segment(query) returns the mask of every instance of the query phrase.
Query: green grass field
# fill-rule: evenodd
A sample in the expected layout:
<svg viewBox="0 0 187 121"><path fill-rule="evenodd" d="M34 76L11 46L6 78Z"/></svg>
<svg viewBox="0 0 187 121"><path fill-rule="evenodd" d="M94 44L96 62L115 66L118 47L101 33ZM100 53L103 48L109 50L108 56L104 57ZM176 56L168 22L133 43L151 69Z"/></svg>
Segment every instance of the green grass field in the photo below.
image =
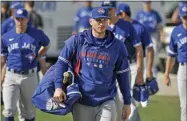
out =
<svg viewBox="0 0 187 121"><path fill-rule="evenodd" d="M151 99L150 103L151 103L148 107L144 108L139 107L140 113L140 114L142 121L180 121L180 113L179 102L179 98L175 96L152 96ZM46 113L40 112L42 111L37 110L37 120L35 121L73 121L72 118L71 114L70 114L66 116L59 116L51 115ZM1 121L4 121L3 116L1 117ZM16 121L18 121L17 118L16 116Z"/></svg>

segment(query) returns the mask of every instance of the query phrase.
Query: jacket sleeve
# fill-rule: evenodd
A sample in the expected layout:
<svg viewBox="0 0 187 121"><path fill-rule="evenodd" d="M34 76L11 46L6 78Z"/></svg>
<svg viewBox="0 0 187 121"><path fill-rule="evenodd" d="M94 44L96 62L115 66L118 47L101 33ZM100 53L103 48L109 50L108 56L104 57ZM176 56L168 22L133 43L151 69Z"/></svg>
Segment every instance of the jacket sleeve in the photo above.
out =
<svg viewBox="0 0 187 121"><path fill-rule="evenodd" d="M76 51L76 43L75 38L78 36L73 35L73 36L69 38L69 39L65 41L65 45L61 52L55 65L55 88L61 88L63 87L62 83L63 77L63 73L67 71L68 71L68 67L72 66L71 65L71 61L74 56L74 54Z"/></svg>
<svg viewBox="0 0 187 121"><path fill-rule="evenodd" d="M131 103L130 85L129 80L129 63L127 58L128 54L127 56L127 50L124 44L121 44L120 51L119 50L119 55L116 65L116 74L117 80L119 84L120 90L123 96L124 104L125 105L130 105Z"/></svg>

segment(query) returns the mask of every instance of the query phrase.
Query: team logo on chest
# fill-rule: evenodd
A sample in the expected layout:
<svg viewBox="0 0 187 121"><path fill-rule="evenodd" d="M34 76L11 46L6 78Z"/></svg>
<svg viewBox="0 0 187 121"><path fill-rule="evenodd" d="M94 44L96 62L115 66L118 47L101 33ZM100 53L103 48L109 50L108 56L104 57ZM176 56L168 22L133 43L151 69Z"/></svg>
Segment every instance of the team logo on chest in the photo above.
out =
<svg viewBox="0 0 187 121"><path fill-rule="evenodd" d="M86 51L88 52L82 51L81 53L81 57L83 57L83 59L86 63L87 65L92 67L99 68L103 68L103 66L109 63L110 59L110 57L108 53L106 52L100 52L100 53L93 51Z"/></svg>
<svg viewBox="0 0 187 121"><path fill-rule="evenodd" d="M177 47L179 48L183 45L187 43L187 37L185 37L181 39L177 42Z"/></svg>
<svg viewBox="0 0 187 121"><path fill-rule="evenodd" d="M32 53L25 56L25 57L29 59L30 63L34 60L36 56L35 53Z"/></svg>
<svg viewBox="0 0 187 121"><path fill-rule="evenodd" d="M36 46L32 44L28 43L25 43L25 41L21 47L23 49L27 49L33 51L31 52L35 52L36 48ZM8 51L11 52L12 50L19 49L20 48L19 44L15 42L16 43L12 43L8 45ZM15 39L13 38L9 38L9 42L13 41Z"/></svg>
<svg viewBox="0 0 187 121"><path fill-rule="evenodd" d="M123 42L125 42L126 38L123 36L119 34L114 33L115 38Z"/></svg>

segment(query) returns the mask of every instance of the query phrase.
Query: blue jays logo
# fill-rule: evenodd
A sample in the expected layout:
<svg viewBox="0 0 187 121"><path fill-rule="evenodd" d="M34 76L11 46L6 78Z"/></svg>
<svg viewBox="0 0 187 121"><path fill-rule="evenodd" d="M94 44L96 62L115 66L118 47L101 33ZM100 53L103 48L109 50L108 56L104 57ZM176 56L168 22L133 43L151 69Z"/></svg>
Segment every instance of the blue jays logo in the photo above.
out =
<svg viewBox="0 0 187 121"><path fill-rule="evenodd" d="M34 53L32 53L25 56L25 57L29 59L31 64L32 60L33 61L36 56Z"/></svg>
<svg viewBox="0 0 187 121"><path fill-rule="evenodd" d="M17 14L22 14L23 12L20 8L17 12Z"/></svg>
<svg viewBox="0 0 187 121"><path fill-rule="evenodd" d="M102 8L98 8L98 13L103 14L104 14L105 10Z"/></svg>
<svg viewBox="0 0 187 121"><path fill-rule="evenodd" d="M187 7L185 5L182 9L183 12L187 12Z"/></svg>

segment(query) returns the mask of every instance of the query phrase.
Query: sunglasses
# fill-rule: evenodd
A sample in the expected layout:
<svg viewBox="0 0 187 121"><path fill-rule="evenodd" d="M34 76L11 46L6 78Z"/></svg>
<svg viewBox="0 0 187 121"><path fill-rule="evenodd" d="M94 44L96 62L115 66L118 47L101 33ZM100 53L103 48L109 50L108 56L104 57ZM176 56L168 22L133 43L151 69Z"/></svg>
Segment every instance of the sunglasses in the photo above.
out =
<svg viewBox="0 0 187 121"><path fill-rule="evenodd" d="M121 16L123 14L121 12L117 14L117 16Z"/></svg>
<svg viewBox="0 0 187 121"><path fill-rule="evenodd" d="M100 22L98 23L104 22L108 20L108 18L98 18L94 20L98 22Z"/></svg>

